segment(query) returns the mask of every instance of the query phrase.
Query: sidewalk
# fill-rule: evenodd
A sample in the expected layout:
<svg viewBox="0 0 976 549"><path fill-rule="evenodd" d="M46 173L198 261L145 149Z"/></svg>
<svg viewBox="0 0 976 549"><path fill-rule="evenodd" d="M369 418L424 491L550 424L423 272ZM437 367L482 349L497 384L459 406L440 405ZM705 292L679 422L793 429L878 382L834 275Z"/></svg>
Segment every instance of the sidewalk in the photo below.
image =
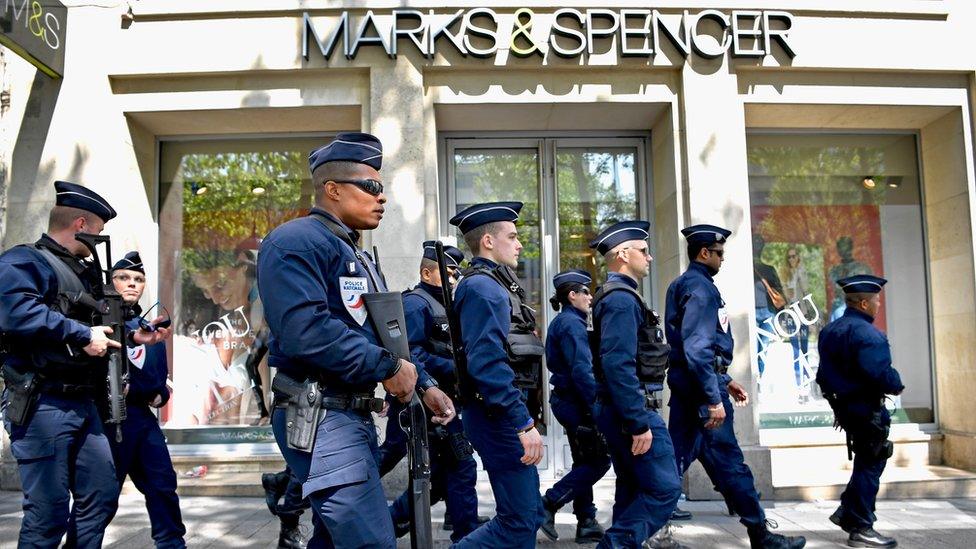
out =
<svg viewBox="0 0 976 549"><path fill-rule="evenodd" d="M934 549L976 547L976 499L949 500L888 500L878 502L879 531L897 537L900 547ZM188 532L186 539L191 548L274 548L279 524L268 512L262 499L254 498L211 497L188 497L181 500L184 518ZM806 535L811 548L845 546L846 536L826 519L836 506L836 502L767 502L767 516L779 523L779 533ZM727 515L722 502L684 502L682 507L695 513L695 519L676 528L676 538L693 548L748 548L744 529L736 519ZM142 495L123 495L118 514L106 533L105 547L132 549L153 547ZM13 492L0 492L0 549L14 548L20 524L20 494ZM574 548L575 518L567 512L556 516L561 540L555 544L539 534L539 547ZM434 506L434 524L437 547L448 547L448 534L440 529L444 505ZM597 519L607 527L609 521L609 498L613 496L601 490L598 504L602 510ZM492 514L491 506L482 505L482 514ZM409 541L402 538L399 547L409 548ZM306 526L311 527L307 512L303 517ZM486 494L482 494L482 501L489 501Z"/></svg>

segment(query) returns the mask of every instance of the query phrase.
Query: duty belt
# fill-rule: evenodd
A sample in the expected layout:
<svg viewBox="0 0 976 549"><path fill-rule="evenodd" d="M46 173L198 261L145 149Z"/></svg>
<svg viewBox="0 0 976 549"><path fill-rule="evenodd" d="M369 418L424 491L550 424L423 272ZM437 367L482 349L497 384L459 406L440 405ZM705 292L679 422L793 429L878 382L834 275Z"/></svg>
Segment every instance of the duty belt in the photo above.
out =
<svg viewBox="0 0 976 549"><path fill-rule="evenodd" d="M39 385L39 391L43 393L66 397L75 397L94 396L95 392L95 386L84 384L69 384L46 380L42 380Z"/></svg>
<svg viewBox="0 0 976 549"><path fill-rule="evenodd" d="M383 410L384 403L383 399L365 395L331 396L322 396L322 406L327 409L349 410L354 411L375 412L377 413Z"/></svg>

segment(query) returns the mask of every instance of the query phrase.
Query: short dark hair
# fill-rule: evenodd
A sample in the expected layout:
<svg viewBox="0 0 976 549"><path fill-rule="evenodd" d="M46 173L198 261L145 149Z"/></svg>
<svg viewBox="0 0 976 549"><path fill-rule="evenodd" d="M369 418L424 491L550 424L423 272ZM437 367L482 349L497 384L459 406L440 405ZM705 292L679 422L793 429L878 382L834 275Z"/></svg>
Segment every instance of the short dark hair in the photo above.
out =
<svg viewBox="0 0 976 549"><path fill-rule="evenodd" d="M348 161L332 161L327 162L316 168L312 174L312 178L315 203L319 202L324 192L324 185L327 181L334 180L342 180L354 178L361 164L356 162Z"/></svg>
<svg viewBox="0 0 976 549"><path fill-rule="evenodd" d="M706 248L710 245L702 242L695 242L687 244L687 251L688 257L690 261L695 261L697 258L701 250Z"/></svg>
<svg viewBox="0 0 976 549"><path fill-rule="evenodd" d="M865 292L854 292L850 293L845 293L845 303L848 305L856 305L863 300L869 300L876 294Z"/></svg>
<svg viewBox="0 0 976 549"><path fill-rule="evenodd" d="M48 231L58 231L68 228L77 218L85 218L87 223L93 223L96 219L100 219L98 216L91 212L82 209L66 206L59 206L55 205L50 211L48 225Z"/></svg>
<svg viewBox="0 0 976 549"><path fill-rule="evenodd" d="M501 228L500 222L491 222L474 228L463 235L463 238L467 246L473 255L477 255L480 251L480 241L485 234L489 234L494 235L498 233Z"/></svg>
<svg viewBox="0 0 976 549"><path fill-rule="evenodd" d="M437 262L425 257L421 259L420 268L419 270L422 270L426 268L436 271L438 270L439 266Z"/></svg>

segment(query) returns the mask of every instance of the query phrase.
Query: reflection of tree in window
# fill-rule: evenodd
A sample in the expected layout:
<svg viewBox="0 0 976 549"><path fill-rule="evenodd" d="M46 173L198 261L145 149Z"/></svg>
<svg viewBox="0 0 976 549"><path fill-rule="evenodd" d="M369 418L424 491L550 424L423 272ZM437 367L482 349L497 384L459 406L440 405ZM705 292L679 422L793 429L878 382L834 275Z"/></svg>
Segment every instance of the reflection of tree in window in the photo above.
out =
<svg viewBox="0 0 976 549"><path fill-rule="evenodd" d="M557 204L559 219L560 270L571 268L579 268L588 271L595 280L604 280L606 275L606 266L587 245L604 227L616 221L638 217L633 149L599 149L560 149L557 155Z"/></svg>

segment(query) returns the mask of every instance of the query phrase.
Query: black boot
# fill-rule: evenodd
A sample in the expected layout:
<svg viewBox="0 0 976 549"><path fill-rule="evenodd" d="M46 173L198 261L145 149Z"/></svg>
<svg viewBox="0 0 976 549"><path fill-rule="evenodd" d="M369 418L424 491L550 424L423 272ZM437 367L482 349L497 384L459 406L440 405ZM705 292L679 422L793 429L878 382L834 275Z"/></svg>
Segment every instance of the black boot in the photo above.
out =
<svg viewBox="0 0 976 549"><path fill-rule="evenodd" d="M785 536L771 532L767 525L771 525L774 528L778 527L774 521L768 520L757 526L752 526L748 527L748 532L750 540L750 545L752 549L799 549L805 547L806 539L802 536Z"/></svg>
<svg viewBox="0 0 976 549"><path fill-rule="evenodd" d="M843 525L844 508L842 504L830 515L829 519L832 523L841 528L845 532L850 534L853 530Z"/></svg>
<svg viewBox="0 0 976 549"><path fill-rule="evenodd" d="M547 498L543 497L543 503L545 514L545 519L540 528L543 533L550 541L558 541L558 535L555 524L555 515L558 509L559 508L553 506L553 505Z"/></svg>
<svg viewBox="0 0 976 549"><path fill-rule="evenodd" d="M445 510L443 526L442 529L445 531L453 531L454 528L451 516L449 511Z"/></svg>
<svg viewBox="0 0 976 549"><path fill-rule="evenodd" d="M848 541L848 546L853 547L871 547L892 548L897 547L897 542L894 538L883 535L877 532L872 527L868 527L863 529L857 530L851 532Z"/></svg>
<svg viewBox="0 0 976 549"><path fill-rule="evenodd" d="M278 549L304 549L305 545L307 541L302 534L299 527L299 516L295 515L282 515L280 531L278 541Z"/></svg>
<svg viewBox="0 0 976 549"><path fill-rule="evenodd" d="M278 502L284 494L287 488L288 478L288 474L284 471L277 473L264 473L261 477L262 486L265 492L266 503L272 515L278 516L277 508Z"/></svg>
<svg viewBox="0 0 976 549"><path fill-rule="evenodd" d="M677 507L676 506L670 517L670 521L687 521L693 519L693 514L689 511L683 510Z"/></svg>
<svg viewBox="0 0 976 549"><path fill-rule="evenodd" d="M604 530L600 524L593 517L579 519L577 527L575 541L577 544L590 543L595 543L600 542L604 535Z"/></svg>

